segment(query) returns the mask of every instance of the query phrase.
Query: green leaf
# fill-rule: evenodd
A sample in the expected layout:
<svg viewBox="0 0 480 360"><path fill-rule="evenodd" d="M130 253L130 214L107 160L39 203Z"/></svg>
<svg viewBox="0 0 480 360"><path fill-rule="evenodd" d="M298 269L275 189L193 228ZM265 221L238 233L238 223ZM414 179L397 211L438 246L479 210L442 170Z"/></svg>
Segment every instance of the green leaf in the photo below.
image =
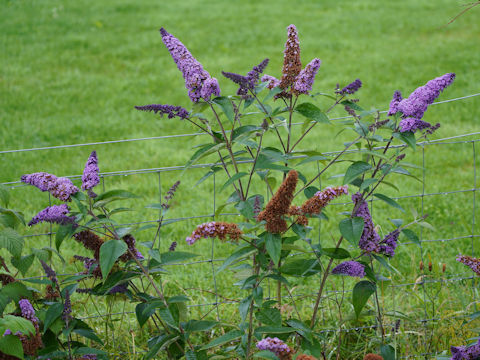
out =
<svg viewBox="0 0 480 360"><path fill-rule="evenodd" d="M20 257L12 257L11 262L13 266L21 272L24 277L33 263L35 257L32 253L28 255Z"/></svg>
<svg viewBox="0 0 480 360"><path fill-rule="evenodd" d="M178 336L174 334L165 334L158 336L150 341L149 342L149 346L150 350L146 353L145 358L146 360L151 359L155 357L159 351L166 347L170 344L174 342L178 339Z"/></svg>
<svg viewBox="0 0 480 360"><path fill-rule="evenodd" d="M156 309L155 307L150 307L149 305L151 304L147 303L140 303L136 305L135 310L136 316L139 323L140 327L144 327L143 326L149 318L151 316L155 313Z"/></svg>
<svg viewBox="0 0 480 360"><path fill-rule="evenodd" d="M279 310L275 308L267 308L261 310L255 314L256 318L261 322L268 325L277 326L281 326L282 321L281 314Z"/></svg>
<svg viewBox="0 0 480 360"><path fill-rule="evenodd" d="M349 184L359 176L367 171L371 169L371 165L365 162L361 161L357 161L352 164L347 170L345 174L343 184Z"/></svg>
<svg viewBox="0 0 480 360"><path fill-rule="evenodd" d="M17 281L8 284L0 288L0 316L3 311L6 305L11 301L18 302L22 298L31 298L32 292L23 284Z"/></svg>
<svg viewBox="0 0 480 360"><path fill-rule="evenodd" d="M357 247L364 228L364 222L363 218L359 217L355 217L353 218L347 218L342 220L339 224L339 228L341 233L343 237L353 245Z"/></svg>
<svg viewBox="0 0 480 360"><path fill-rule="evenodd" d="M35 334L36 331L31 321L19 316L10 315L6 315L2 317L4 318L0 318L0 332L3 334L7 328L14 334L17 332L21 332L21 333L26 335L31 334Z"/></svg>
<svg viewBox="0 0 480 360"><path fill-rule="evenodd" d="M0 231L0 248L4 248L9 251L12 256L17 257L21 256L21 253L24 245L24 241L21 235L11 228L5 228Z"/></svg>
<svg viewBox="0 0 480 360"><path fill-rule="evenodd" d="M400 133L399 138L401 140L409 146L414 150L416 149L416 141L415 136L413 132L402 132L404 133Z"/></svg>
<svg viewBox="0 0 480 360"><path fill-rule="evenodd" d="M6 207L8 207L10 196L8 190L8 188L2 184L0 184L0 203L1 203Z"/></svg>
<svg viewBox="0 0 480 360"><path fill-rule="evenodd" d="M63 304L59 303L55 303L49 306L45 316L44 324L44 328L43 332L45 333L49 328L55 321L57 319L62 315L64 308Z"/></svg>
<svg viewBox="0 0 480 360"><path fill-rule="evenodd" d="M315 195L319 190L317 187L313 186L310 186L306 188L305 187L304 194L307 199L309 199Z"/></svg>
<svg viewBox="0 0 480 360"><path fill-rule="evenodd" d="M385 195L378 193L376 193L372 195L382 200L388 204L389 205L402 211L402 212L406 212L405 211L396 201Z"/></svg>
<svg viewBox="0 0 480 360"><path fill-rule="evenodd" d="M119 257L125 253L128 249L127 245L124 241L118 240L111 240L104 243L100 248L100 252L99 259L101 272L104 279L107 277L111 269Z"/></svg>
<svg viewBox="0 0 480 360"><path fill-rule="evenodd" d="M208 331L209 330L216 326L218 323L217 321L197 320L191 320L186 324L185 329L185 331L190 332Z"/></svg>
<svg viewBox="0 0 480 360"><path fill-rule="evenodd" d="M300 105L296 106L295 111L299 112L300 114L309 119L311 119L317 122L330 124L330 122L327 115L318 108L318 107L311 103L305 102L307 103L298 104Z"/></svg>
<svg viewBox="0 0 480 360"><path fill-rule="evenodd" d="M350 253L346 250L342 248L322 248L322 253L327 256L334 259L343 259L351 257Z"/></svg>
<svg viewBox="0 0 480 360"><path fill-rule="evenodd" d="M253 357L256 358L260 358L274 360L279 360L279 358L272 352L268 350L263 350L253 354Z"/></svg>
<svg viewBox="0 0 480 360"><path fill-rule="evenodd" d="M65 238L69 238L73 235L75 230L72 224L67 224L69 225L60 225L57 230L55 240L55 246L58 251L60 247Z"/></svg>
<svg viewBox="0 0 480 360"><path fill-rule="evenodd" d="M384 344L381 346L380 353L384 360L395 360L395 350L392 346L387 344Z"/></svg>
<svg viewBox="0 0 480 360"><path fill-rule="evenodd" d="M282 92L283 90L278 87L274 87L276 88L271 89L268 94L267 94L263 100L263 103L267 102L269 100L275 96L276 95Z"/></svg>
<svg viewBox="0 0 480 360"><path fill-rule="evenodd" d="M246 318L251 305L252 305L252 295L250 295L243 299L239 302L239 311L240 317L242 322L244 322Z"/></svg>
<svg viewBox="0 0 480 360"><path fill-rule="evenodd" d="M231 265L249 256L257 250L252 246L246 246L238 249L228 257L218 269L217 268L216 274L218 274L224 270Z"/></svg>
<svg viewBox="0 0 480 360"><path fill-rule="evenodd" d="M209 343L201 348L201 350L204 350L212 348L232 341L239 338L244 335L243 331L237 330L232 330L221 336L213 340Z"/></svg>
<svg viewBox="0 0 480 360"><path fill-rule="evenodd" d="M306 325L302 322L296 319L291 319L287 321L288 325L293 328L299 333L306 338L311 342L313 341L312 334L312 330Z"/></svg>
<svg viewBox="0 0 480 360"><path fill-rule="evenodd" d="M280 235L267 232L265 238L265 244L267 252L270 256L274 264L278 265L280 259L282 244L282 240Z"/></svg>
<svg viewBox="0 0 480 360"><path fill-rule="evenodd" d="M79 335L94 341L98 343L103 345L103 344L102 340L98 337L92 329L78 328L71 331Z"/></svg>
<svg viewBox="0 0 480 360"><path fill-rule="evenodd" d="M233 123L234 119L234 110L232 102L229 98L225 97L217 97L212 100L212 101L220 106L222 110L230 122Z"/></svg>
<svg viewBox="0 0 480 360"><path fill-rule="evenodd" d="M0 206L0 224L3 224L5 227L16 228L18 224L22 224L25 225L25 221L22 213L14 210L2 208Z"/></svg>
<svg viewBox="0 0 480 360"><path fill-rule="evenodd" d="M234 175L226 181L220 189L219 191L221 192L222 191L230 185L241 178L247 175L250 175L246 172L241 172Z"/></svg>
<svg viewBox="0 0 480 360"><path fill-rule="evenodd" d="M419 246L421 246L421 243L416 233L413 231L409 229L402 229L402 233L412 242L418 245Z"/></svg>
<svg viewBox="0 0 480 360"><path fill-rule="evenodd" d="M353 109L353 110L358 111L366 111L356 103L351 101L352 100L345 100L341 102L342 105L346 105Z"/></svg>
<svg viewBox="0 0 480 360"><path fill-rule="evenodd" d="M178 322L176 321L175 320L169 308L163 307L165 308L160 308L158 311L160 318L168 325L172 327L177 330L178 330Z"/></svg>
<svg viewBox="0 0 480 360"><path fill-rule="evenodd" d="M294 259L288 258L285 262L280 268L281 273L288 275L295 276L307 276L307 273L317 264L317 259L304 259L306 258ZM312 273L308 275L314 275Z"/></svg>
<svg viewBox="0 0 480 360"><path fill-rule="evenodd" d="M191 259L198 256L200 256L196 254L187 252L173 251L175 252L167 252L160 254L161 263L162 265L171 264L177 264Z"/></svg>
<svg viewBox="0 0 480 360"><path fill-rule="evenodd" d="M357 318L358 318L363 308L372 294L376 291L376 285L369 281L364 280L357 283L353 290L352 297L352 301Z"/></svg>
<svg viewBox="0 0 480 360"><path fill-rule="evenodd" d="M363 190L367 189L369 186L377 182L378 180L374 178L370 178L365 180L364 180L359 188L359 192L363 192Z"/></svg>
<svg viewBox="0 0 480 360"><path fill-rule="evenodd" d="M0 352L9 355L16 357L23 360L24 358L24 354L21 340L17 336L13 335L5 335L7 336L0 337Z"/></svg>

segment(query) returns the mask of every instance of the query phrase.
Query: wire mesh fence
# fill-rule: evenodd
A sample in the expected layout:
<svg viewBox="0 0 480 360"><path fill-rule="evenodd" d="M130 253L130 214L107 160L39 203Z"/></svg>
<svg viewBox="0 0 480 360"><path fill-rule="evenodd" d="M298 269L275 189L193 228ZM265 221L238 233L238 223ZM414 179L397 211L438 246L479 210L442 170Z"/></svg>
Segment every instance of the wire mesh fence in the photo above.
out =
<svg viewBox="0 0 480 360"><path fill-rule="evenodd" d="M423 268L414 271L418 276L414 279L396 276L381 282L381 307L385 317L381 326L391 335L394 342L403 343L404 353L398 354L400 358L431 358L441 350L432 345L436 331L447 323L444 327L459 326L467 317L469 311L455 312L453 306L462 305L472 311L476 309L477 294L475 277L467 271L447 272L429 272L428 266L438 254L443 254L443 248L452 244L463 253L476 256L476 240L480 235L477 225L477 144L480 140L480 131L419 143L417 153L419 160L419 192L391 197L397 201L416 202L419 206L419 215L424 216L434 203L443 204L440 198L460 199L464 207L461 230L450 232L448 236L421 229L419 242L403 241L400 247L404 249L400 256L411 256L425 264ZM187 306L191 309L201 308L202 316L212 316L221 321L225 307L236 307L241 300L241 291L224 291L229 287L222 283L230 279L218 275L216 270L225 259L215 240L201 248L202 260L166 265L173 272L182 273L181 279L185 279L185 273L197 274L196 267L204 267L198 273L205 274L208 269L210 279L208 288L196 286L195 281L183 286L183 290L196 301ZM345 308L345 299L352 291L345 289L345 282L341 281L325 291L323 298L326 304L321 308L324 320L320 325L319 334L325 334L325 341L328 341L328 334L354 334L352 339L378 332L378 319L356 326L348 326L352 321L336 326L333 321L332 310L339 301L343 304L338 308ZM163 220L163 225L173 224L185 227L184 236L188 235L194 222L225 217L234 218L240 214L232 212L217 212L220 200L217 176L214 172L209 183L209 203L202 203L199 210L188 216L175 216ZM163 201L162 183L172 183L184 169L184 165L175 166L132 169L100 173L104 191L115 178L134 176L155 176L155 183L150 186L156 189L156 198ZM431 166L438 166L439 159L435 159L435 152L441 147L449 147L462 158L452 159L460 167L451 174L445 174L453 177L449 188L439 188L428 185L436 183L430 176ZM59 149L128 142L149 141L161 141L168 138L176 138L180 141L202 134L194 133L179 135L129 139L0 151L0 155L37 151L55 151ZM316 291L309 286L298 283L299 291L282 293L282 300L294 307L300 301L300 309L288 309L284 311L301 313L315 297ZM99 311L95 314L85 313L82 319L90 319L130 315L134 318L134 310L124 308L120 311ZM452 306L440 305L440 311L434 308L440 292L444 292L447 299L458 293L459 285L463 292L461 299L451 298ZM50 231L24 234L27 239L44 239L52 247L55 233L50 227ZM120 226L158 225L162 218L149 216L145 221L123 221ZM13 179L3 184L17 191L22 191L26 186L19 181ZM435 103L439 104L463 100L480 95L480 93ZM214 163L192 164L192 170L210 168ZM377 214L377 199L371 199L372 217ZM348 206L352 202L339 202L329 205L333 208ZM71 277L75 272L58 273L59 278ZM269 286L266 299L274 298L274 292ZM333 158L339 151L322 153ZM81 178L79 174L67 176L75 181ZM31 280L44 277L39 275L24 280ZM436 169L433 176L441 175L441 171ZM442 262L450 263L453 259L442 259ZM407 305L411 297L415 305ZM317 170L321 169L321 163L317 163ZM355 150L350 150L346 153L355 154ZM349 117L343 117L331 120L341 120ZM380 205L378 211L385 211ZM409 315L416 312L415 318ZM409 347L408 342L416 343ZM230 314L235 310L228 310Z"/></svg>

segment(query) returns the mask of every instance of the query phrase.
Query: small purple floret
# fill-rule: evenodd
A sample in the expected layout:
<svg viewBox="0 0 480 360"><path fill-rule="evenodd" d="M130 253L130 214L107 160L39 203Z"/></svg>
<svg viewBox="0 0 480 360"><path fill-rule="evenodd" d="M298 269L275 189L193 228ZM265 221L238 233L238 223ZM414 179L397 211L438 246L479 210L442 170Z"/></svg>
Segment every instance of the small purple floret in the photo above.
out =
<svg viewBox="0 0 480 360"><path fill-rule="evenodd" d="M398 105L401 100L403 100L402 96L400 91L396 90L393 95L392 99L390 103L389 111L388 112L388 116L392 116L395 115L398 111Z"/></svg>
<svg viewBox="0 0 480 360"><path fill-rule="evenodd" d="M368 206L367 202L365 201L360 193L352 194L352 199L356 208L356 210L353 215L359 217L363 218L364 222L364 227L359 243L359 247L366 252L373 252L378 253L380 250L379 245L380 237L376 231L371 216Z"/></svg>
<svg viewBox="0 0 480 360"><path fill-rule="evenodd" d="M99 184L100 180L99 176L99 172L98 161L96 151L92 151L86 163L82 177L82 190L89 190Z"/></svg>
<svg viewBox="0 0 480 360"><path fill-rule="evenodd" d="M332 274L343 275L347 275L347 276L363 278L365 275L364 265L359 263L355 261L345 261L338 265L332 270Z"/></svg>
<svg viewBox="0 0 480 360"><path fill-rule="evenodd" d="M281 80L278 79L272 76L265 74L267 75L263 75L261 79L262 82L268 82L267 88L272 89L279 86L281 81Z"/></svg>

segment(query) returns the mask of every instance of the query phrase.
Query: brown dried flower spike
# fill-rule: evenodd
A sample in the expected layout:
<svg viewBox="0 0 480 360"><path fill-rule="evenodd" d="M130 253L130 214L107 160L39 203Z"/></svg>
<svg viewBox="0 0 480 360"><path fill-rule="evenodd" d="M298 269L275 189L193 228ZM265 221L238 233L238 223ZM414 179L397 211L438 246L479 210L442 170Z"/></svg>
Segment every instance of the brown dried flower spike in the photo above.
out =
<svg viewBox="0 0 480 360"><path fill-rule="evenodd" d="M295 170L291 170L275 194L267 204L265 210L260 213L257 218L258 221L266 220L266 230L272 233L280 233L285 232L288 228L287 224L283 217L288 213L290 205L293 199L296 186L298 179L298 174Z"/></svg>
<svg viewBox="0 0 480 360"><path fill-rule="evenodd" d="M284 62L282 72L282 78L279 86L283 91L295 83L295 79L302 69L301 61L300 56L300 49L297 30L294 24L290 24L287 29L287 34L288 38L285 44L284 57Z"/></svg>
<svg viewBox="0 0 480 360"><path fill-rule="evenodd" d="M382 356L375 354L370 353L365 355L364 360L384 360Z"/></svg>

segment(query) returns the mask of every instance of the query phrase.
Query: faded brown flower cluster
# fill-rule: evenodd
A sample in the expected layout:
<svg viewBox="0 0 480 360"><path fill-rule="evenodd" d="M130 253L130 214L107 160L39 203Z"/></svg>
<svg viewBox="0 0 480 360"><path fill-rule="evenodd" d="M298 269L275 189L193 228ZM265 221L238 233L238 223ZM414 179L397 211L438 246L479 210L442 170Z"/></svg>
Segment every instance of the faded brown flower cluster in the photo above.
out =
<svg viewBox="0 0 480 360"><path fill-rule="evenodd" d="M376 354L370 353L365 355L364 360L384 360L382 356Z"/></svg>
<svg viewBox="0 0 480 360"><path fill-rule="evenodd" d="M287 223L283 217L288 214L289 208L294 196L294 192L298 181L298 174L295 170L291 170L280 187L272 198L267 204L265 209L258 215L257 220L259 221L266 220L266 230L272 233L280 233L285 232L288 228Z"/></svg>
<svg viewBox="0 0 480 360"><path fill-rule="evenodd" d="M282 72L282 78L279 87L284 90L291 86L295 83L296 78L302 69L301 61L300 56L300 49L297 30L295 25L291 24L287 29L287 40L285 45L284 56L284 60Z"/></svg>

